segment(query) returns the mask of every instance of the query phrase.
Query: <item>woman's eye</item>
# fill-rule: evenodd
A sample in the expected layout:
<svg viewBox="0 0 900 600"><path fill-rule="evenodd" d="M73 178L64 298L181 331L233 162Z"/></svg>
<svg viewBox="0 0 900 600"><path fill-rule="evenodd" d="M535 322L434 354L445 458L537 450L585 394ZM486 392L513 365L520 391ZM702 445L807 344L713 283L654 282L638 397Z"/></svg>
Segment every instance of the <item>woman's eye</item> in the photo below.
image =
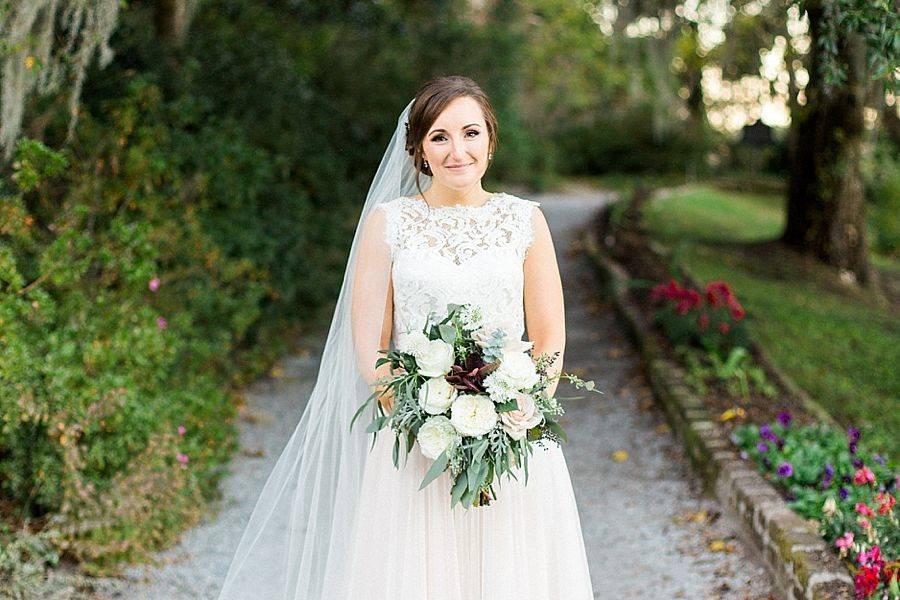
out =
<svg viewBox="0 0 900 600"><path fill-rule="evenodd" d="M446 137L442 134L440 134L432 138L431 142L436 142L443 141ZM476 130L470 130L466 132L466 135L471 134L469 133L474 134L474 135L470 137L474 137L480 134L480 132Z"/></svg>

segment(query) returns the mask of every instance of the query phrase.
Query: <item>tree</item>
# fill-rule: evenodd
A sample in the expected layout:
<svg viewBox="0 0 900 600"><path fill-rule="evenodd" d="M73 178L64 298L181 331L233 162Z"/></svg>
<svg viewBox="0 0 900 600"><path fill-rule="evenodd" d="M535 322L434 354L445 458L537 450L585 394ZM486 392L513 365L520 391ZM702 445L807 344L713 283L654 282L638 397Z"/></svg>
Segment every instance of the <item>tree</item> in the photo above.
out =
<svg viewBox="0 0 900 600"><path fill-rule="evenodd" d="M896 87L897 51L894 39L900 35L897 25L897 13L888 1L850 5L851 0L811 0L805 4L811 36L805 104L793 103L790 160L790 180L787 204L787 224L782 238L783 242L828 264L850 272L862 284L870 281L866 234L865 199L860 170L864 130L863 112L870 75L875 79L887 79Z"/></svg>
<svg viewBox="0 0 900 600"><path fill-rule="evenodd" d="M113 52L108 43L117 23L120 0L29 0L0 4L0 67L2 71L0 118L0 141L6 161L10 158L22 125L25 103L32 93L49 93L57 90L63 85L71 85L69 100L70 121L68 135L70 139L77 121L80 94L86 72L96 53L101 69L113 59Z"/></svg>

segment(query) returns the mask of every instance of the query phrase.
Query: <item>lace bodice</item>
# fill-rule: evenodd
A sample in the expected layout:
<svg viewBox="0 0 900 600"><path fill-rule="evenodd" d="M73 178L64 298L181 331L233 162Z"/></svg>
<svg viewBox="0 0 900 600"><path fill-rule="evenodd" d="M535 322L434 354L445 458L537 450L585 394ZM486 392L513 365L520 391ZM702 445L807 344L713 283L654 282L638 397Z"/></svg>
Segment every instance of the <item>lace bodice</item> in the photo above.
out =
<svg viewBox="0 0 900 600"><path fill-rule="evenodd" d="M475 303L481 305L486 321L506 327L513 339L521 339L524 332L523 261L533 239L532 213L540 203L500 192L493 194L480 206L459 205L431 207L423 200L404 196L377 206L386 212L385 237L392 256L393 308L392 344L408 332L423 329L430 311L443 315L448 303Z"/></svg>

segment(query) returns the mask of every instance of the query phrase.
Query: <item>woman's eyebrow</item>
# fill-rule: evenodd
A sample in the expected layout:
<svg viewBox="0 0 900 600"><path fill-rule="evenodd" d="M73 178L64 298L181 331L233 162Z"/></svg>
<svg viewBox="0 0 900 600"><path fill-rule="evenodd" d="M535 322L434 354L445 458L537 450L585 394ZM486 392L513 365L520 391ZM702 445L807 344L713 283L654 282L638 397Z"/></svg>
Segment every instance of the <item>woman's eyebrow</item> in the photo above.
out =
<svg viewBox="0 0 900 600"><path fill-rule="evenodd" d="M466 128L475 126L480 127L480 124L476 123L472 123L472 124L465 125L460 128L462 129L466 129ZM446 132L446 130L439 128L440 129L435 129L431 131L428 135L431 135L433 133L442 132Z"/></svg>

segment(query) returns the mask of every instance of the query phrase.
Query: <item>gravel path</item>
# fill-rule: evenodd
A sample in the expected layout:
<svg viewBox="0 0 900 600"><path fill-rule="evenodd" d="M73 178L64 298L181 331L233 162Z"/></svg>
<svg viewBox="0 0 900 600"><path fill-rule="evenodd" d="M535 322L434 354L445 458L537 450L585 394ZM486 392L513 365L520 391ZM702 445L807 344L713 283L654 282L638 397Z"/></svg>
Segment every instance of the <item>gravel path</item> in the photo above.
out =
<svg viewBox="0 0 900 600"><path fill-rule="evenodd" d="M564 370L595 381L605 395L591 394L585 401L569 401L563 421L572 442L563 447L577 496L596 599L664 598L758 600L771 597L767 573L738 537L739 526L724 515L715 500L702 496L698 482L641 375L640 365L609 305L603 299L592 270L578 251L577 230L605 200L595 192L573 190L565 193L525 196L541 201L553 234L566 294L567 337ZM159 555L159 565L129 568L123 578L99 582L97 599L189 600L214 598L259 492L301 414L316 375L320 338L301 339L297 352L284 358L269 377L259 380L246 391L247 406L240 423L241 453L234 458L231 475L223 482L224 499L217 514L210 514L203 523L185 534L178 545ZM564 381L559 388L560 397L580 394Z"/></svg>

